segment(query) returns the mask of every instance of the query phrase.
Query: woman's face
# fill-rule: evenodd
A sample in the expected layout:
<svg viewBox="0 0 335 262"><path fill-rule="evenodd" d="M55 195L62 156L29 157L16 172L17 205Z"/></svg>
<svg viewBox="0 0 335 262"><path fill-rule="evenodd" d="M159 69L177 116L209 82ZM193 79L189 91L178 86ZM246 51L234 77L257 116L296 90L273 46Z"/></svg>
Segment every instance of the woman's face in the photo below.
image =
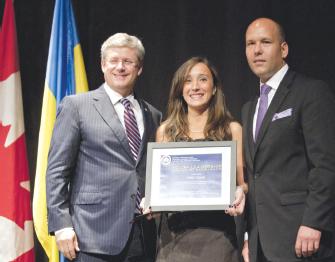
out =
<svg viewBox="0 0 335 262"><path fill-rule="evenodd" d="M185 80L183 88L183 97L188 106L188 109L200 111L203 111L207 109L211 98L215 92L212 75L209 69L206 64L202 63L198 63L192 67L190 71Z"/></svg>

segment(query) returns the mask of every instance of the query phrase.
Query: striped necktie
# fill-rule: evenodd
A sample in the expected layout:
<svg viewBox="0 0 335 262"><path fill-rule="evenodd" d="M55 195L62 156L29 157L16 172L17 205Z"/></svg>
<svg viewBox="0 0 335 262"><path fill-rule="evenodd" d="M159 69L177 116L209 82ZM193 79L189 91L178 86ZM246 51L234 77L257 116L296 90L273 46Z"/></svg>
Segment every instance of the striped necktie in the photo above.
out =
<svg viewBox="0 0 335 262"><path fill-rule="evenodd" d="M135 115L133 109L131 108L131 104L129 100L125 98L122 98L120 102L122 103L125 109L124 112L124 122L129 145L134 159L135 161L137 160L140 147L141 143L141 139ZM135 213L141 213L140 210L141 195L138 187L136 197L136 209Z"/></svg>

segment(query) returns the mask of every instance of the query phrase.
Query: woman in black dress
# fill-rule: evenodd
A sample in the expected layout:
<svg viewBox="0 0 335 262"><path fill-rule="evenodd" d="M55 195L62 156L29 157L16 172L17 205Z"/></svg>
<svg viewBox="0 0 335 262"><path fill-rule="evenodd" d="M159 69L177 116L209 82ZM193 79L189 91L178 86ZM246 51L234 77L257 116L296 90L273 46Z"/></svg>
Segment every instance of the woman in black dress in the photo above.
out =
<svg viewBox="0 0 335 262"><path fill-rule="evenodd" d="M185 262L208 261L213 262L218 261L237 262L239 257L237 250L235 222L233 217L243 212L247 187L243 177L242 142L242 130L240 124L233 120L225 105L221 82L215 69L206 58L193 57L180 66L174 76L169 97L167 118L158 129L156 140L158 142L187 141L212 141L237 140L237 183L236 198L232 207L225 211L193 211L162 214L162 229L159 240L160 244L157 261L162 262L169 261L173 262L180 261Z"/></svg>

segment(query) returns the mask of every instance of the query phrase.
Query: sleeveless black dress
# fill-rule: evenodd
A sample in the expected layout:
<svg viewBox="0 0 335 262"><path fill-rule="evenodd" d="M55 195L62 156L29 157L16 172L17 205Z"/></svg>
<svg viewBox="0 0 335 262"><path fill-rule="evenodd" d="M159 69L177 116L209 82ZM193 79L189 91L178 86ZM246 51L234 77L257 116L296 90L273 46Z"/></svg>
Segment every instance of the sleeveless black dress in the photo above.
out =
<svg viewBox="0 0 335 262"><path fill-rule="evenodd" d="M202 261L214 262L218 261L223 262L238 262L239 260L236 236L236 228L234 218L228 215L223 211L186 211L188 212L162 213L162 223L157 260L157 262L204 262ZM203 140L190 140L193 141L205 141Z"/></svg>

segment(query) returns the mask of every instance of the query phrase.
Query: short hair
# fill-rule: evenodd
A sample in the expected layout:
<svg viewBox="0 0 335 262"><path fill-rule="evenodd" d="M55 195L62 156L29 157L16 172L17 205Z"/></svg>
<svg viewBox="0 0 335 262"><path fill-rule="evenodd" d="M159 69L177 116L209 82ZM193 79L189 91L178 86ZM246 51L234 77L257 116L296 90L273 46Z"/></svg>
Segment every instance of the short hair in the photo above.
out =
<svg viewBox="0 0 335 262"><path fill-rule="evenodd" d="M278 31L281 42L286 42L286 34L284 29L282 25L278 22L274 20L273 20L277 26Z"/></svg>
<svg viewBox="0 0 335 262"><path fill-rule="evenodd" d="M126 47L134 49L136 49L137 53L137 56L140 64L144 64L143 63L145 52L145 50L143 45L140 39L139 39L135 36L129 35L126 33L116 33L108 38L102 45L101 48L101 59L104 59L106 55L106 51L110 48L117 47Z"/></svg>
<svg viewBox="0 0 335 262"><path fill-rule="evenodd" d="M261 18L254 19L248 26L246 31L248 30L250 25L254 23L256 21L261 20L259 19L264 19L272 21L275 25L278 31L278 35L281 42L281 43L286 42L286 34L284 29L282 25L277 21L271 18L265 17L259 17Z"/></svg>

